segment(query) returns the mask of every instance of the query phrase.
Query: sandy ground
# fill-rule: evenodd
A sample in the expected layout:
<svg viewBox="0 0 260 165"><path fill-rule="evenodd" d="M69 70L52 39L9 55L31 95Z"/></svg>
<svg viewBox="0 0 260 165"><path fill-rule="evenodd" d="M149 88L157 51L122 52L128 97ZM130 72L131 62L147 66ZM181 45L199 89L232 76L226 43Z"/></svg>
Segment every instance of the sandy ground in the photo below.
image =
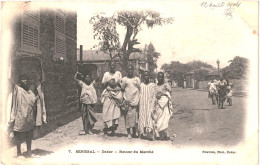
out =
<svg viewBox="0 0 260 165"><path fill-rule="evenodd" d="M105 139L102 133L103 126L101 118L101 114L97 114L98 118L99 119L94 128L95 135L79 135L79 133L82 129L82 122L81 118L78 118L69 123L59 127L40 138L33 141L32 146L34 158L25 158L23 157L15 158L16 152L16 147L12 147L5 152L1 160L7 164L33 164L56 164L61 161L66 164L72 164L76 161L92 163L91 160L100 161L100 154L102 154L102 158L113 161L114 157L108 156L102 152L109 151L116 155L120 154L120 150L124 150L132 152L137 148L139 153L142 150L149 152L153 152L153 149L159 146L163 146L168 148L177 149L193 146L197 147L210 146L233 146L243 141L245 112L245 106L246 97L233 97L233 106L229 106L225 102L225 109L218 109L216 105L211 105L211 100L207 98L207 92L188 89L173 88L173 96L172 100L174 104L174 113L169 123L169 129L170 141L151 141L139 139L128 139L126 136L126 130L124 126L124 119L120 118L119 127L114 137L109 136ZM152 161L154 156L150 156L145 157L141 155L140 159L145 158ZM22 152L26 152L26 144L22 144ZM75 154L78 152L85 152L82 160L82 154ZM96 154L86 153L86 152L93 152ZM131 159L129 156L124 159ZM176 133L176 137L172 136Z"/></svg>

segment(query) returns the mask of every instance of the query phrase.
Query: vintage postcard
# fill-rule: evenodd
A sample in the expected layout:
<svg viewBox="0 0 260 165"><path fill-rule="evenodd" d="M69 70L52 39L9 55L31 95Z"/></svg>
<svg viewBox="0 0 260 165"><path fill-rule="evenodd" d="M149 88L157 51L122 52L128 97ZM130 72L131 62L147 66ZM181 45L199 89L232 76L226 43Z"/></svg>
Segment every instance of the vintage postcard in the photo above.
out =
<svg viewBox="0 0 260 165"><path fill-rule="evenodd" d="M258 164L258 69L259 37L258 10L259 2L255 0L199 0L127 1L119 0L101 1L1 1L1 152L1 164L9 165L16 164L155 164Z"/></svg>

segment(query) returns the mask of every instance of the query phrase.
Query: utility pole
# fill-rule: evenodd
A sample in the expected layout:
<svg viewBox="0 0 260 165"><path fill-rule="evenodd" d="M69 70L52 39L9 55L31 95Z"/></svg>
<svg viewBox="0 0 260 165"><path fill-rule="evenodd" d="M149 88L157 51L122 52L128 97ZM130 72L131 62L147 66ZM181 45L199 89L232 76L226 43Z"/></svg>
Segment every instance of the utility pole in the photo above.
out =
<svg viewBox="0 0 260 165"><path fill-rule="evenodd" d="M218 66L218 74L219 72L219 68L220 62L218 58L216 62Z"/></svg>
<svg viewBox="0 0 260 165"><path fill-rule="evenodd" d="M82 61L83 57L83 45L80 45L80 65L84 64L83 63L83 59Z"/></svg>
<svg viewBox="0 0 260 165"><path fill-rule="evenodd" d="M146 53L148 53L147 49L147 45L145 45L145 52L146 64L145 69L148 70L148 54Z"/></svg>

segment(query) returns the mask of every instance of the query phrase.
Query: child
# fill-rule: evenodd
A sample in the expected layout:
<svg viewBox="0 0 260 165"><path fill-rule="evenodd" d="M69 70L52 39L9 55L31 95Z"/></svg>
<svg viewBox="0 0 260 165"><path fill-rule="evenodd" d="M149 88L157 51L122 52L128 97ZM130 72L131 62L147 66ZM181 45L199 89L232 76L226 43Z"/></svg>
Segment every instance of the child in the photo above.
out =
<svg viewBox="0 0 260 165"><path fill-rule="evenodd" d="M229 104L229 106L232 106L232 96L233 92L232 87L233 89L233 84L231 83L230 82L227 88L228 92L227 97L227 101Z"/></svg>
<svg viewBox="0 0 260 165"><path fill-rule="evenodd" d="M114 92L117 92L122 89L117 85L117 84L115 80L115 78L113 78L109 81L109 85L107 86L107 90L108 90L112 92L112 94L117 94Z"/></svg>
<svg viewBox="0 0 260 165"><path fill-rule="evenodd" d="M122 98L118 97L120 98L116 97L118 95L122 95L121 90L121 89L118 85L115 80L115 78L112 78L109 82L109 83L106 89L108 91L109 95L109 98L110 96L112 100L112 97L116 105L120 107L121 106L123 101ZM114 134L113 132L112 134Z"/></svg>
<svg viewBox="0 0 260 165"><path fill-rule="evenodd" d="M82 104L81 108L82 118L84 131L80 132L80 135L83 135L88 134L93 135L92 130L94 126L95 122L97 122L97 119L94 110L94 105L97 101L97 97L95 88L94 87L94 83L96 82L92 82L90 74L86 74L83 78L83 80L79 80L77 77L79 76L77 75L82 73L77 72L74 77L74 78L78 83L82 90L81 89L80 101Z"/></svg>

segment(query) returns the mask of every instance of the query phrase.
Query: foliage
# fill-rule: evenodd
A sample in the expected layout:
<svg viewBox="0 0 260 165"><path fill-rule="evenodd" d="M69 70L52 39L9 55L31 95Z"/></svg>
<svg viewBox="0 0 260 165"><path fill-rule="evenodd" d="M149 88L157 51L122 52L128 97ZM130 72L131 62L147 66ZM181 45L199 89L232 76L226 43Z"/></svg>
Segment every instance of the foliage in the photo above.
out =
<svg viewBox="0 0 260 165"><path fill-rule="evenodd" d="M190 67L191 70L193 70L201 68L213 68L213 66L204 62L197 60L199 61L194 61L186 63L187 66Z"/></svg>
<svg viewBox="0 0 260 165"><path fill-rule="evenodd" d="M181 63L178 61L173 61L169 64L164 64L161 68L161 69L169 74L169 78L174 80L175 81L179 84L182 84L185 74L191 71L195 72L194 73L194 78L197 80L203 80L208 73L209 72L207 68L213 68L213 66L201 61L193 61L185 64Z"/></svg>
<svg viewBox="0 0 260 165"><path fill-rule="evenodd" d="M222 74L223 77L229 79L242 79L246 78L248 66L248 59L246 58L241 57L237 56L232 59L234 60L230 60L230 65L226 67L221 70Z"/></svg>
<svg viewBox="0 0 260 165"><path fill-rule="evenodd" d="M197 69L199 70L195 70L194 73L194 79L200 81L202 81L206 79L206 75L208 75L209 71L210 70L204 69Z"/></svg>
<svg viewBox="0 0 260 165"><path fill-rule="evenodd" d="M120 60L123 71L127 68L129 57L131 53L136 52L140 52L140 49L134 47L135 45L140 44L137 39L137 35L142 29L142 24L149 28L153 28L154 26L166 24L173 22L173 18L162 18L158 12L154 11L148 11L121 11L116 13L112 16L105 16L101 13L94 16L90 19L90 23L93 24L94 38L101 41L99 45L101 51L109 54L111 58L118 56ZM123 26L126 30L124 40L122 45L120 44L119 39L119 35L116 30L117 25Z"/></svg>
<svg viewBox="0 0 260 165"><path fill-rule="evenodd" d="M178 61L173 61L169 64L162 64L164 65L160 68L165 72L168 73L170 79L172 79L177 82L179 83L183 82L184 76L184 74L190 71L190 69L187 65L183 64Z"/></svg>

